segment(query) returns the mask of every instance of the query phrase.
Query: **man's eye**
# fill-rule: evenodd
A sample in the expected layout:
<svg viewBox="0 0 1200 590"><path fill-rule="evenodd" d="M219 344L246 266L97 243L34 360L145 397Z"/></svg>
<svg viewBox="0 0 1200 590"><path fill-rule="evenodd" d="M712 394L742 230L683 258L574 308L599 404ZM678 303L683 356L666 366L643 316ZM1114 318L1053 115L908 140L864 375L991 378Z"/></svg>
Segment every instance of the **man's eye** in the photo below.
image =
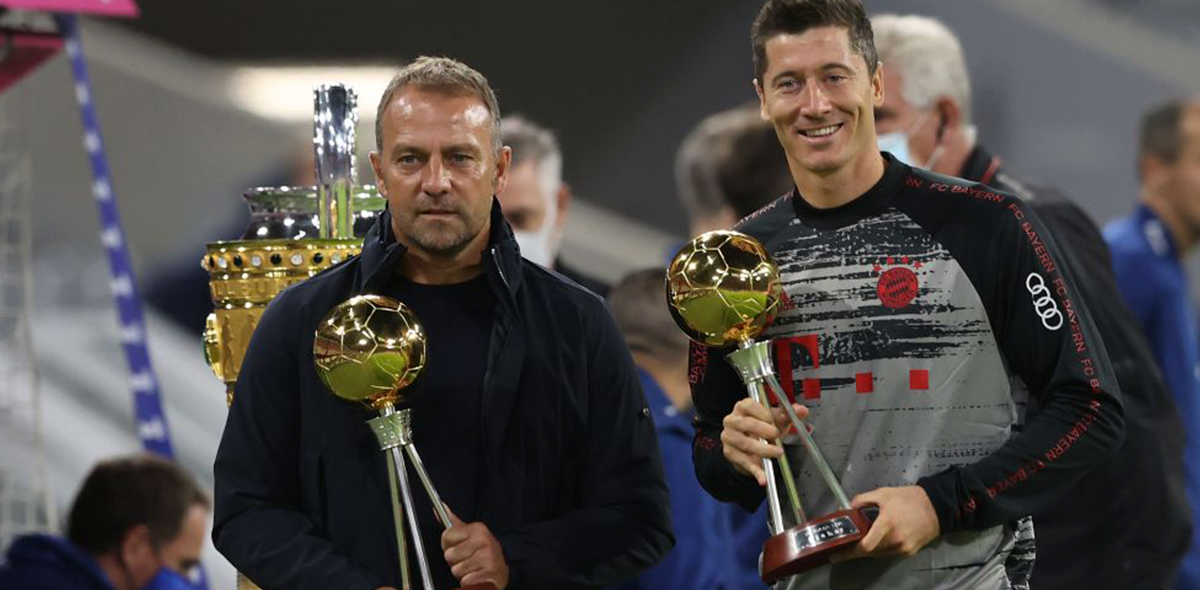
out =
<svg viewBox="0 0 1200 590"><path fill-rule="evenodd" d="M457 153L451 155L449 159L455 163L466 163L472 160L472 158L469 154Z"/></svg>
<svg viewBox="0 0 1200 590"><path fill-rule="evenodd" d="M397 157L396 162L403 165L410 165L418 163L419 159L415 155L409 154L404 154Z"/></svg>

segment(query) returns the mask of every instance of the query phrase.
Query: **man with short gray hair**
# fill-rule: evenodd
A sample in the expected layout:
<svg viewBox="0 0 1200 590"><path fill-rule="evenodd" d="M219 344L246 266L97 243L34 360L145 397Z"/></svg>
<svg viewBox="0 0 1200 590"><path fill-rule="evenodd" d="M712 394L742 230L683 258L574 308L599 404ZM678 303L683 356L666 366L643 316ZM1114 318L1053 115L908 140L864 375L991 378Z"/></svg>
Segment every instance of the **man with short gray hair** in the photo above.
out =
<svg viewBox="0 0 1200 590"><path fill-rule="evenodd" d="M1033 515L1037 558L1030 587L1037 589L1116 588L1169 588L1188 538L1187 506L1181 477L1183 434L1178 415L1136 318L1122 302L1102 236L1087 214L1055 189L1018 180L1002 166L1002 161L977 144L971 113L970 81L961 44L949 28L936 19L917 15L879 15L872 18L876 47L883 66L886 94L882 105L874 111L881 149L913 165L995 186L1022 199L1051 231L1063 258L1075 272L1080 297L1085 301L1108 352L1124 403L1125 441L1113 457L1095 469L1052 506ZM1031 417L1041 408L1031 407Z"/></svg>
<svg viewBox="0 0 1200 590"><path fill-rule="evenodd" d="M370 155L378 190L388 204L364 239L362 254L284 291L266 308L247 351L216 460L215 546L251 580L270 590L368 590L401 587L401 563L416 564L413 542L403 558L393 522L387 459L365 421L372 416L362 404L331 396L318 378L313 363L314 331L327 312L356 294L378 294L403 302L419 319L429 340L421 378L404 390L415 442L454 525L443 530L427 494L415 494L414 506L432 581L411 586L437 590L486 583L499 590L600 588L625 581L663 556L673 543L658 446L635 368L614 320L596 296L523 258L496 200L510 178L512 152L499 142L500 112L486 78L463 63L445 58L420 58L400 71L381 99L376 152Z"/></svg>

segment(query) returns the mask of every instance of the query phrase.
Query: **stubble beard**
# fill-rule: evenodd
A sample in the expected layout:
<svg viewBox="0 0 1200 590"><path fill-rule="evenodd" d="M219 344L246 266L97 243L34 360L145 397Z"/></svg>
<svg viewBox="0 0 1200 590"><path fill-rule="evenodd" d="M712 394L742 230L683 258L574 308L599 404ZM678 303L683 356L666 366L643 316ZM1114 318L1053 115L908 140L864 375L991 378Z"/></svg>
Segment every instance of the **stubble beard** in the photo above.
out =
<svg viewBox="0 0 1200 590"><path fill-rule="evenodd" d="M468 221L460 212L458 218L459 223L453 224L427 221L422 223L416 217L406 220L400 229L400 233L404 236L416 247L431 254L446 256L451 256L460 252L473 240L478 236L483 224L477 224L473 229Z"/></svg>

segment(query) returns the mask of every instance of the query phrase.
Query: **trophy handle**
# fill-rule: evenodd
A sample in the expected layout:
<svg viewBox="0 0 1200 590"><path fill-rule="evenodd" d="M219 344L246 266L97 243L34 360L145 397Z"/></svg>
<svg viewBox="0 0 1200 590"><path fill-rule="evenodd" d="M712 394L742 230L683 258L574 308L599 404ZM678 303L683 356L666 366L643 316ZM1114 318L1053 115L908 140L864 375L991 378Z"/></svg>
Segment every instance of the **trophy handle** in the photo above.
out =
<svg viewBox="0 0 1200 590"><path fill-rule="evenodd" d="M404 501L404 508L413 542L419 568L422 578L424 588L434 588L429 566L421 536L420 529L416 516L412 493L408 478L404 457L399 447L391 447L388 451L395 465L395 469Z"/></svg>
<svg viewBox="0 0 1200 590"><path fill-rule="evenodd" d="M812 437L806 422L800 419L792 407L773 373L768 373L765 378L776 399L785 411L799 435L804 446L813 460L818 471L833 494L840 510L850 510L850 503L842 487Z"/></svg>
<svg viewBox="0 0 1200 590"><path fill-rule="evenodd" d="M453 525L448 512L426 471L415 446L409 438L409 442L403 445L404 450L408 455L433 505L438 517L444 528L448 529Z"/></svg>

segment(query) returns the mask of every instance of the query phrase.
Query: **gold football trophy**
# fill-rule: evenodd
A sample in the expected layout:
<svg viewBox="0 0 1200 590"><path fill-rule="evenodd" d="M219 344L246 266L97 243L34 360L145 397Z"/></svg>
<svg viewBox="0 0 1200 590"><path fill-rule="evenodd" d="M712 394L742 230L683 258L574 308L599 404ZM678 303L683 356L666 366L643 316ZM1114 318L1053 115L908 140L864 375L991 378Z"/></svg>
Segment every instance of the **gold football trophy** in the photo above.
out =
<svg viewBox="0 0 1200 590"><path fill-rule="evenodd" d="M777 379L770 359L771 341L754 341L773 321L784 296L777 266L760 242L747 235L731 231L711 231L694 238L677 253L667 270L666 287L669 309L678 326L695 342L712 347L738 346L725 358L740 374L751 398L771 409L771 396L783 408L816 468L834 496L838 511L813 519L805 518L786 454L780 456L780 467L796 526L785 531L773 462L765 457L762 461L772 536L764 544L760 575L767 584L827 563L830 554L855 543L864 536L872 523L872 509L852 510L845 493L810 434L807 424L796 414Z"/></svg>
<svg viewBox="0 0 1200 590"><path fill-rule="evenodd" d="M452 526L449 514L427 472L414 443L411 428L411 408L397 410L395 406L412 401L405 390L417 378L424 367L426 354L426 336L415 314L399 301L379 295L358 295L340 304L325 316L317 327L313 348L316 371L324 385L335 395L346 400L363 403L379 412L379 416L368 420L382 450L389 454L391 460L388 464L393 500L393 510L403 589L411 588L403 521L407 519L423 587L430 590L434 588L416 514L405 462L407 454L444 528ZM489 583L469 586L477 590L494 589ZM397 483L403 502L396 498ZM402 502L404 513L396 506Z"/></svg>
<svg viewBox="0 0 1200 590"><path fill-rule="evenodd" d="M243 195L250 208L251 221L240 240L210 242L201 264L210 274L210 288L215 311L208 316L203 337L206 360L218 378L226 384L226 403L232 403L234 387L252 334L267 304L288 286L304 280L361 252L362 235L386 204L372 185L356 185L355 176L356 95L351 88L335 83L314 88L314 147L318 185L310 187L272 187L251 189ZM239 572L237 586L241 590L258 588Z"/></svg>

